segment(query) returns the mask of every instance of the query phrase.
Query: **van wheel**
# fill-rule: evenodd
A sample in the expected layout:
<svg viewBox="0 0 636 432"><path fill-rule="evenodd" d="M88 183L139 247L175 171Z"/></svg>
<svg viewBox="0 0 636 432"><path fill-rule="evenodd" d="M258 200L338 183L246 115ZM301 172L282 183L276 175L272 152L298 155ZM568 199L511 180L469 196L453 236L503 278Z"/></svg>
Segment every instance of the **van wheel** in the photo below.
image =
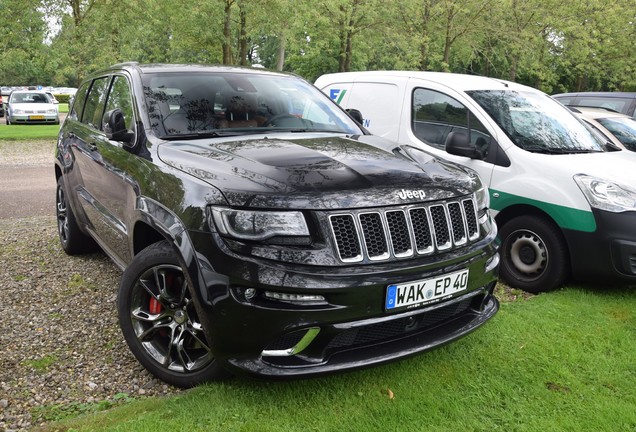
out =
<svg viewBox="0 0 636 432"><path fill-rule="evenodd" d="M541 217L533 216L520 216L509 221L501 227L500 236L502 238L500 275L504 282L510 286L534 293L549 291L559 287L564 283L569 274L568 254L565 242L559 230L553 223Z"/></svg>
<svg viewBox="0 0 636 432"><path fill-rule="evenodd" d="M149 246L137 255L123 273L118 298L118 313L121 330L130 349L140 363L156 377L171 385L186 388L205 382L226 377L228 373L221 368L215 359L208 339L198 316L188 281L170 244L166 240Z"/></svg>

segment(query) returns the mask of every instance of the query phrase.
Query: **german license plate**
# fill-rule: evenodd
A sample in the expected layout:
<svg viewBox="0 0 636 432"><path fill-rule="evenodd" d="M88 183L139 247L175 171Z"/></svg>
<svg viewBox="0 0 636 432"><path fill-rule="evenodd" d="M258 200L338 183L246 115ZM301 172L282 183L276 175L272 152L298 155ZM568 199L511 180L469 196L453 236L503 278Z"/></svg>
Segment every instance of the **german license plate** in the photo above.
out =
<svg viewBox="0 0 636 432"><path fill-rule="evenodd" d="M442 299L451 297L457 293L466 290L468 285L468 278L469 272L467 268L459 271L433 278L399 284L392 284L387 287L385 306L385 310L392 310L404 308L414 308L439 301Z"/></svg>
<svg viewBox="0 0 636 432"><path fill-rule="evenodd" d="M45 117L42 115L30 115L29 118L31 120L43 120Z"/></svg>

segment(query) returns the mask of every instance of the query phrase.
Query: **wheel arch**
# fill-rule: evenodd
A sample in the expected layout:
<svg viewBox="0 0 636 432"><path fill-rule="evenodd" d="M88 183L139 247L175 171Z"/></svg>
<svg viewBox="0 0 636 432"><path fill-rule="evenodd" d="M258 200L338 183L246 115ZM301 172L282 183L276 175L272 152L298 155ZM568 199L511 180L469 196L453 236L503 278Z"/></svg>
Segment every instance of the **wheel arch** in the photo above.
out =
<svg viewBox="0 0 636 432"><path fill-rule="evenodd" d="M168 241L171 245L186 274L195 290L198 303L207 305L211 304L208 285L212 280L215 285L227 283L227 277L216 272L211 264L204 256L197 252L189 235L185 223L172 211L153 199L141 196L137 198L137 209L140 214L133 228L133 251L135 256L145 248L159 241Z"/></svg>
<svg viewBox="0 0 636 432"><path fill-rule="evenodd" d="M498 213L495 218L500 233L502 232L501 228L508 222L518 217L527 216L538 218L549 224L553 227L565 246L566 262L569 267L568 274L571 275L573 266L571 250L571 246L566 235L564 234L563 229L548 213L539 208L525 204L518 204L506 208ZM503 244L504 239L501 238Z"/></svg>
<svg viewBox="0 0 636 432"><path fill-rule="evenodd" d="M501 227L514 218L524 215L537 217L542 219L554 226L557 230L562 239L568 248L568 256L570 246L563 232L563 228L557 223L551 215L539 208L525 204L520 204L516 205L510 206L501 211L494 217L498 227Z"/></svg>
<svg viewBox="0 0 636 432"><path fill-rule="evenodd" d="M155 228L145 221L141 220L135 223L133 230L133 256L135 256L144 249L152 244L165 240L171 241L171 239L164 236L161 231Z"/></svg>
<svg viewBox="0 0 636 432"><path fill-rule="evenodd" d="M507 207L498 212L495 218L496 224L500 227L512 219L524 215L530 215L548 220L562 232L561 228L551 216L546 212L536 207L525 204L518 204Z"/></svg>
<svg viewBox="0 0 636 432"><path fill-rule="evenodd" d="M54 164L55 179L57 183L57 181L63 174L61 169L57 164Z"/></svg>

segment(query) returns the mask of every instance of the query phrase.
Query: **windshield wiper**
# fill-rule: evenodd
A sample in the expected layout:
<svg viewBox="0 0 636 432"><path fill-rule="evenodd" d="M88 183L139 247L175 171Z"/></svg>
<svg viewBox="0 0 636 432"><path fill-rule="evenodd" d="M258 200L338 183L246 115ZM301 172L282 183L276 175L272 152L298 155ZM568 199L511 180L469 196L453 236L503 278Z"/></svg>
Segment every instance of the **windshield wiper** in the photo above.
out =
<svg viewBox="0 0 636 432"><path fill-rule="evenodd" d="M347 134L347 132L340 130L314 129L316 128L309 129L309 128L277 128L273 129L270 129L269 132L283 132L298 133L318 133L343 134Z"/></svg>
<svg viewBox="0 0 636 432"><path fill-rule="evenodd" d="M242 129L238 130L233 131L206 131L194 132L183 134L173 134L161 136L160 138L166 140L192 139L207 138L228 137L239 136L249 134L259 134L264 132L262 131L254 131Z"/></svg>
<svg viewBox="0 0 636 432"><path fill-rule="evenodd" d="M535 147L527 148L526 146L525 150L535 153L548 154L582 154L591 153L602 152L602 150L585 149L569 149L555 148Z"/></svg>

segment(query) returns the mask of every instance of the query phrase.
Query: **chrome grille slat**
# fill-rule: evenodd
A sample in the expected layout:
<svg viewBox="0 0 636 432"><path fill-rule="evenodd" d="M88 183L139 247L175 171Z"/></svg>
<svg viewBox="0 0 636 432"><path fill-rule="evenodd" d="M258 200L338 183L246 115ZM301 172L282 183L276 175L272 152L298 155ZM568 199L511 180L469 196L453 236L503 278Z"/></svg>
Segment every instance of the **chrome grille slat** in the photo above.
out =
<svg viewBox="0 0 636 432"><path fill-rule="evenodd" d="M437 251L445 251L462 246L479 238L479 226L474 197L427 204L407 205L375 210L354 210L330 215L329 220L338 255L342 262L379 261L431 254Z"/></svg>

